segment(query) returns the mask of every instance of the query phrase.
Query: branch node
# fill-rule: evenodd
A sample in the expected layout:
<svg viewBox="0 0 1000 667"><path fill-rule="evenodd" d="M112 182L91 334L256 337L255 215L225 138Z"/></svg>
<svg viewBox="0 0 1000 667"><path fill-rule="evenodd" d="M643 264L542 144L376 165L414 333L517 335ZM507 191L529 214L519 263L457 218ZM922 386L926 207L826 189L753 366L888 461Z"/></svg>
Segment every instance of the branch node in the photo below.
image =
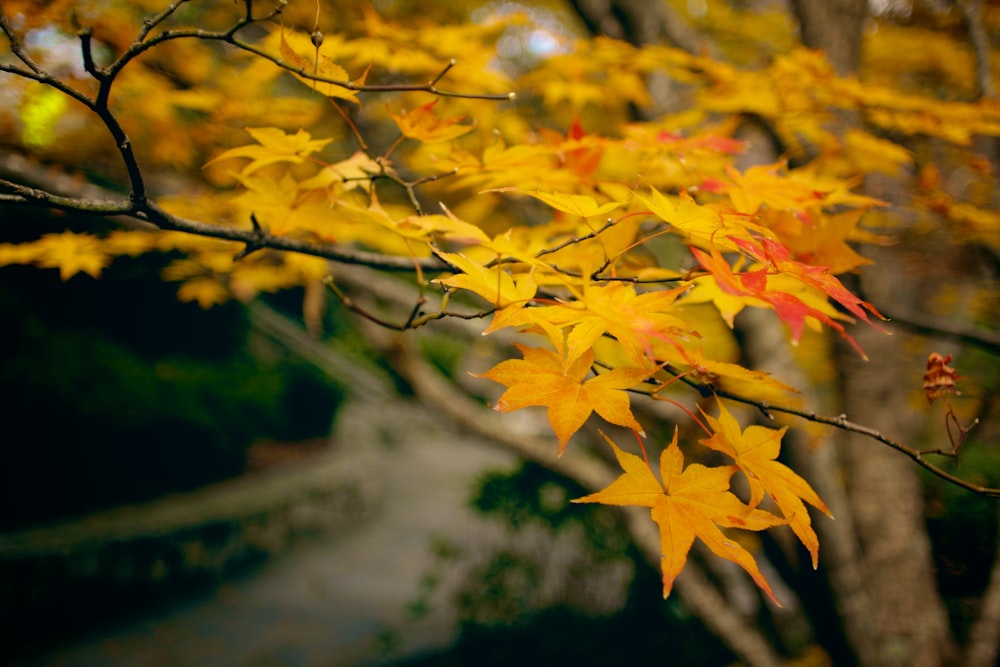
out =
<svg viewBox="0 0 1000 667"><path fill-rule="evenodd" d="M255 213L251 213L250 217L253 228L253 236L251 240L247 241L246 247L234 256L233 261L238 261L259 250L263 249L266 244L266 233L258 221Z"/></svg>
<svg viewBox="0 0 1000 667"><path fill-rule="evenodd" d="M448 63L434 78L429 81L428 86L431 92L435 92L434 86L447 74L447 72L457 64L457 60L455 58L451 58Z"/></svg>

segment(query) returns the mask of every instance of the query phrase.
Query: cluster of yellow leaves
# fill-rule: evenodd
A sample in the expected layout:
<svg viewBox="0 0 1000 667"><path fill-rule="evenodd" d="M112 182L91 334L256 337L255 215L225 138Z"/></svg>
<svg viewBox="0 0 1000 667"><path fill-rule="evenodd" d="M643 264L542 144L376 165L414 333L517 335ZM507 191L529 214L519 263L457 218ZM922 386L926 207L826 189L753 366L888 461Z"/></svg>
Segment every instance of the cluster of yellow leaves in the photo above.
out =
<svg viewBox="0 0 1000 667"><path fill-rule="evenodd" d="M660 46L639 48L609 39L572 42L516 81L493 66L504 24L394 24L368 9L357 24L314 41L308 31L277 27L255 45L290 68L303 96L271 96L281 70L268 60L245 55L227 64L196 40L171 42L122 74L114 103L143 109L128 129L158 162L183 167L205 152L206 177L229 190L160 202L172 214L248 229L256 220L268 234L440 264L432 284L447 294L462 293L493 315L485 333L507 328L531 338L516 344L522 358L503 361L481 375L504 386L496 409L545 408L561 454L589 418L644 434L632 400L662 397L678 374L715 387L753 387L754 392L788 393L792 388L719 354L707 334L727 325L746 307L770 308L787 325L792 342L825 325L853 342L843 323L880 317L874 307L851 294L836 276L866 263L847 242L872 237L860 228L865 213L882 202L851 192L857 174L909 167L914 157L876 132L933 135L963 145L975 133L1000 134L1000 106L945 102L835 75L819 54L792 49L756 72ZM720 402L718 417L707 416L706 446L732 457L732 466L686 465L676 436L660 457L660 481L641 458L611 445L626 474L606 489L579 501L648 507L662 532L664 595L669 593L695 538L743 568L773 597L751 554L721 529L759 530L787 524L817 563L818 545L805 504L828 511L805 482L777 460L783 430L740 426ZM330 269L320 258L260 251L242 257L236 244L178 234L116 233L103 237L64 233L20 245L0 244L0 261L58 268L64 280L80 272L96 277L115 255L178 249L186 255L167 266L163 277L181 282L180 297L208 307L233 295L242 299L295 285L316 284ZM445 99L407 89L385 105L368 105L358 87L394 78L432 82L446 72L448 88L488 93L516 90L564 132L535 127L508 103ZM732 164L745 145L732 137L740 113L767 117L795 158L817 152L814 161L794 168L783 162L740 170ZM693 109L647 122L624 123L629 108L653 105L648 80L662 75L687 88ZM975 239L996 229L996 218L939 197L934 205L967 222ZM858 111L870 124L843 134L828 120L837 109ZM744 502L729 491L730 478L739 471L747 478L749 498ZM379 127L370 143L389 147L377 153L357 127ZM428 214L416 190L443 200ZM251 139L232 138L237 117ZM328 126L310 131L323 108Z"/></svg>

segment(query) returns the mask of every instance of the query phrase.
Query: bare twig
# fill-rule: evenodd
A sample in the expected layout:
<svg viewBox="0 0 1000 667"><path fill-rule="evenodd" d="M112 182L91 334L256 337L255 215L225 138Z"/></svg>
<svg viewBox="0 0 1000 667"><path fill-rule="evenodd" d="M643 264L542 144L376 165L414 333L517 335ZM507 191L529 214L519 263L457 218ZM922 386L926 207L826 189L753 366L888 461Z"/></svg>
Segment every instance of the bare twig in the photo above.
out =
<svg viewBox="0 0 1000 667"><path fill-rule="evenodd" d="M143 27L136 37L135 42L140 43L144 41L148 35L150 31L159 25L172 15L183 4L190 0L177 0L155 16L148 18L143 22ZM245 3L250 12L250 3Z"/></svg>
<svg viewBox="0 0 1000 667"><path fill-rule="evenodd" d="M235 34L249 25L269 20L280 12L280 7L265 16L253 17L249 13L225 31L210 31L194 28L165 30L142 41L137 41L104 70L111 79L131 61L146 51L164 42L181 39L194 39L223 42L268 61L285 70L313 82L331 84L351 91L364 92L425 92L441 97L490 100L496 101L513 100L517 95L513 92L496 94L461 92L437 88L437 82L451 67L450 63L434 80L424 84L360 84L319 75L302 67L296 67L284 61L281 57L271 54L255 45L237 38Z"/></svg>
<svg viewBox="0 0 1000 667"><path fill-rule="evenodd" d="M402 332L419 328L434 321L449 318L468 320L481 319L493 314L495 310L483 310L471 313L462 313L441 308L428 312L424 312L424 307L427 303L427 298L420 294L414 301L408 316L402 324L397 324L386 319L359 304L349 295L340 288L332 276L328 276L323 282L335 295L345 308L384 329Z"/></svg>
<svg viewBox="0 0 1000 667"><path fill-rule="evenodd" d="M903 454L934 475L954 485L985 497L1000 499L1000 488L985 487L964 480L944 470L925 458L925 452L911 447L890 438L875 429L849 421L846 415L830 416L819 415L811 411L772 404L716 388L711 385L698 383L683 376L682 381L697 389L705 396L713 394L755 407L768 419L774 419L770 412L778 412L799 417L805 420L834 427L846 431L861 434L885 445Z"/></svg>
<svg viewBox="0 0 1000 667"><path fill-rule="evenodd" d="M891 311L886 315L891 323L915 333L946 339L954 340L961 343L974 346L994 354L1000 354L1000 331L994 331L968 326L949 320L942 319L916 313L895 313Z"/></svg>
<svg viewBox="0 0 1000 667"><path fill-rule="evenodd" d="M1 5L0 7L0 29L7 38L9 42L12 53L22 62L29 67L32 72L37 75L42 75L43 71L24 49L18 37L9 24L5 13ZM20 74L23 70L5 70Z"/></svg>

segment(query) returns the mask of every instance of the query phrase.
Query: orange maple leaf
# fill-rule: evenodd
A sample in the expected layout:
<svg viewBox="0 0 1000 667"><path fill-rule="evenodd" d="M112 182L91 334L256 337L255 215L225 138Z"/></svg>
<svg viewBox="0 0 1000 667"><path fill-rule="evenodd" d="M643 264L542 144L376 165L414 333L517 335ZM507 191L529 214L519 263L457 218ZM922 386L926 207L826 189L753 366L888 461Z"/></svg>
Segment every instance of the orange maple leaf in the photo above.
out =
<svg viewBox="0 0 1000 667"><path fill-rule="evenodd" d="M736 527L751 530L762 530L785 522L769 512L746 506L729 491L729 480L738 468L734 466L707 467L700 464L691 464L685 468L675 429L673 440L660 456L661 484L641 457L622 451L605 435L625 473L602 491L571 501L581 503L600 503L609 505L650 507L653 519L659 527L661 546L661 562L664 599L670 594L674 582L686 563L687 557L696 537L702 540L713 553L742 567L776 604L780 605L751 554L721 531L720 527Z"/></svg>
<svg viewBox="0 0 1000 667"><path fill-rule="evenodd" d="M436 99L410 112L403 110L398 114L390 112L391 116L404 136L428 143L448 141L463 135L472 130L474 126L458 124L465 118L464 116L445 118L437 116L434 112L434 108L438 100Z"/></svg>
<svg viewBox="0 0 1000 667"><path fill-rule="evenodd" d="M588 135L583 128L579 117L575 117L564 136L554 131L541 128L538 132L544 140L553 147L558 149L556 155L559 166L564 168L585 182L591 182L604 156L604 149L601 138L595 135Z"/></svg>
<svg viewBox="0 0 1000 667"><path fill-rule="evenodd" d="M642 432L641 427L631 412L629 397L625 390L636 386L655 372L658 368L618 368L586 379L595 359L591 348L567 364L561 355L546 349L514 344L522 353L524 358L503 361L479 377L490 379L508 387L495 406L499 412L508 412L530 406L544 406L548 408L548 419L559 441L559 455L563 452L570 438L594 411L610 423Z"/></svg>
<svg viewBox="0 0 1000 667"><path fill-rule="evenodd" d="M793 531L810 553L814 570L818 565L818 539L811 525L811 520L803 500L830 516L830 511L806 481L788 467L776 460L780 451L781 440L788 427L776 430L754 425L741 432L739 424L722 403L718 402L720 413L718 420L703 412L715 435L700 442L706 446L729 455L745 474L749 484L751 495L749 503L750 507L757 507L766 493L772 498L787 520Z"/></svg>

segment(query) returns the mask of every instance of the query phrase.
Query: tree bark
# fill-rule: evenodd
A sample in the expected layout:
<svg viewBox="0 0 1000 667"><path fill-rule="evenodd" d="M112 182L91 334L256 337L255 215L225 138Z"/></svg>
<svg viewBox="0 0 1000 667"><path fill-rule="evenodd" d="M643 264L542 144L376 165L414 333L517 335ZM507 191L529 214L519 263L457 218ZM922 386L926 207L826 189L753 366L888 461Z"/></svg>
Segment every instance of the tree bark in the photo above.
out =
<svg viewBox="0 0 1000 667"><path fill-rule="evenodd" d="M947 615L936 587L931 549L925 522L923 497L917 470L908 459L862 435L845 433L841 439L848 454L847 474L852 512L862 546L864 567L869 576L866 585L873 605L872 612L878 645L875 666L937 667L949 663L954 655ZM899 440L912 443L921 425L907 401L907 377L919 387L923 367L910 364L911 357L904 354L901 336L890 337L867 327L852 332L875 364L863 361L852 347L843 342L837 345L838 365L841 373L842 411L852 421L872 425Z"/></svg>
<svg viewBox="0 0 1000 667"><path fill-rule="evenodd" d="M978 667L982 665L994 665L1000 663L1000 543L998 543L995 557L988 586L981 599L978 619L970 630L963 661L963 667Z"/></svg>
<svg viewBox="0 0 1000 667"><path fill-rule="evenodd" d="M867 13L867 0L792 0L792 6L800 27L800 38L803 44L810 48L822 49L839 74L848 75L856 72L860 63L862 26Z"/></svg>
<svg viewBox="0 0 1000 667"><path fill-rule="evenodd" d="M692 53L698 49L695 31L689 29L675 9L664 0L569 0L572 6L591 34L602 35L630 42L635 45L661 43L665 42Z"/></svg>
<svg viewBox="0 0 1000 667"><path fill-rule="evenodd" d="M862 663L881 666L938 667L954 658L953 642L944 603L936 590L932 556L925 523L923 499L917 470L908 460L860 435L844 433L841 438L847 454L848 492L862 552L862 567L866 574L877 650L857 653ZM872 425L900 440L912 442L921 423L907 403L910 358L903 351L902 335L891 337L864 325L852 328L852 334L877 364L865 363L851 346L839 339L834 356L841 376L841 412L856 422ZM866 0L792 0L792 5L799 23L803 44L824 50L839 75L856 73L861 59L862 28L867 6ZM919 291L919 280L905 274L899 247L877 253L874 266L865 270L865 284L886 288L873 302L896 304L914 300ZM907 311L919 310L919 303L910 303ZM915 380L919 382L922 368L918 366Z"/></svg>

